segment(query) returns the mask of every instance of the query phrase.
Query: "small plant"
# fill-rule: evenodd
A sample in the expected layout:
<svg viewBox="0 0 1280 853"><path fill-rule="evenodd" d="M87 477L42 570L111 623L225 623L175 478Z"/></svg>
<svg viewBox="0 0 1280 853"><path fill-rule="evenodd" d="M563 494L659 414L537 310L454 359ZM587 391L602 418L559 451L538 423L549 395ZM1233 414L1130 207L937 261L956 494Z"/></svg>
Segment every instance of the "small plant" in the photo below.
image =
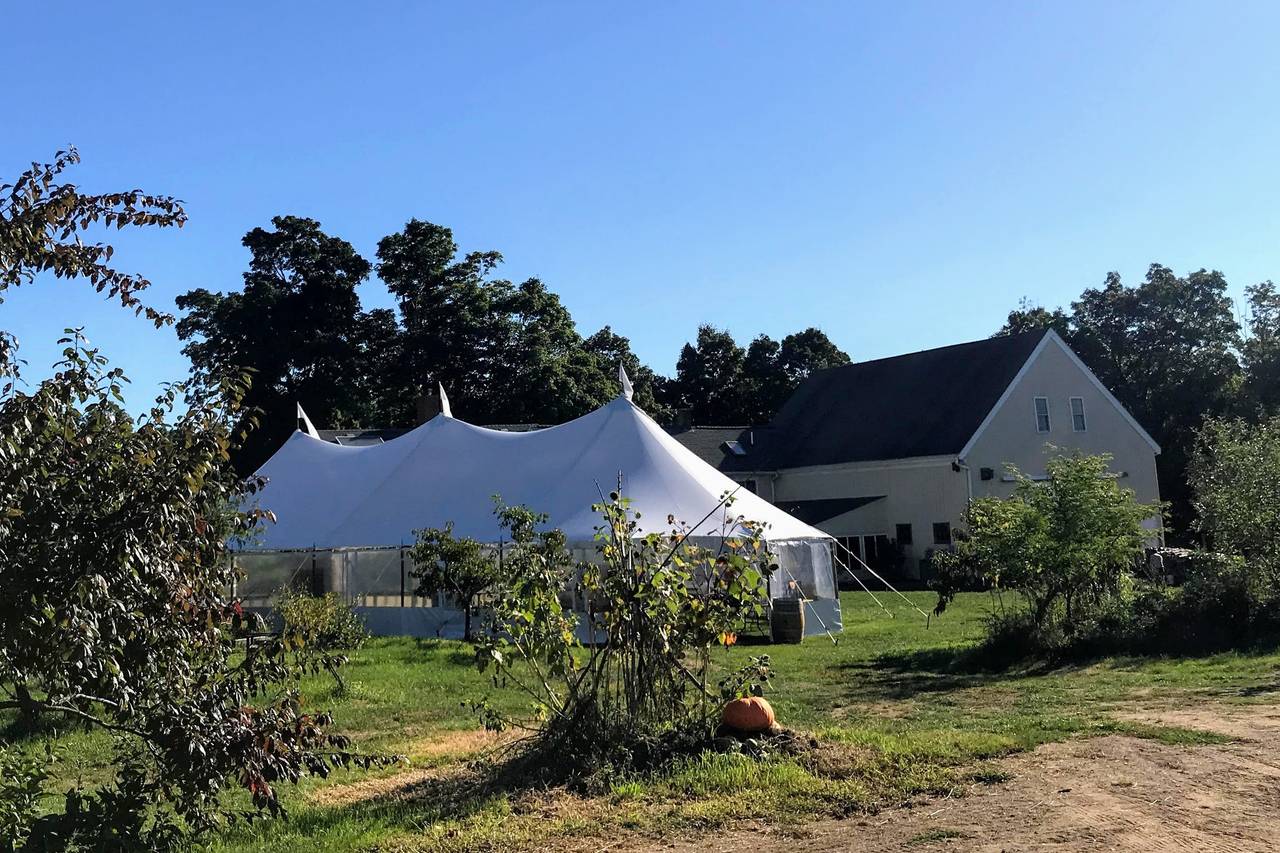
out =
<svg viewBox="0 0 1280 853"><path fill-rule="evenodd" d="M719 683L720 697L723 701L753 696L762 697L770 685L771 665L769 655L751 656L747 663L723 678Z"/></svg>
<svg viewBox="0 0 1280 853"><path fill-rule="evenodd" d="M328 672L335 681L337 695L345 695L347 687L340 670L348 661L347 653L361 647L370 634L360 617L334 592L318 596L296 590L284 590L277 596L276 611L283 621L282 637L285 649L291 654L296 665L304 672L317 673L321 671Z"/></svg>
<svg viewBox="0 0 1280 853"><path fill-rule="evenodd" d="M0 744L0 853L21 850L30 836L32 823L39 812L45 783L57 758L52 746L47 744L44 753L36 755L23 754L18 748Z"/></svg>

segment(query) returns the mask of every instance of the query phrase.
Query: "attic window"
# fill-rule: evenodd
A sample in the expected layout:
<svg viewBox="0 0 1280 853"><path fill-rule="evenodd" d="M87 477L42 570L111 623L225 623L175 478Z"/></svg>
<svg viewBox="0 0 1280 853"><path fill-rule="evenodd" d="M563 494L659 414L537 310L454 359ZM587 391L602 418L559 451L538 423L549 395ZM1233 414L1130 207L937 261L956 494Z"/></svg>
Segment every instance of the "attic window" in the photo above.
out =
<svg viewBox="0 0 1280 853"><path fill-rule="evenodd" d="M728 440L722 443L726 450L731 454L735 456L743 456L747 455L747 451L738 440Z"/></svg>
<svg viewBox="0 0 1280 853"><path fill-rule="evenodd" d="M1083 397L1070 397L1070 405L1074 432L1086 432L1086 422Z"/></svg>
<svg viewBox="0 0 1280 853"><path fill-rule="evenodd" d="M1036 397L1034 400L1037 432L1042 433L1050 433L1050 420L1048 402L1047 397Z"/></svg>

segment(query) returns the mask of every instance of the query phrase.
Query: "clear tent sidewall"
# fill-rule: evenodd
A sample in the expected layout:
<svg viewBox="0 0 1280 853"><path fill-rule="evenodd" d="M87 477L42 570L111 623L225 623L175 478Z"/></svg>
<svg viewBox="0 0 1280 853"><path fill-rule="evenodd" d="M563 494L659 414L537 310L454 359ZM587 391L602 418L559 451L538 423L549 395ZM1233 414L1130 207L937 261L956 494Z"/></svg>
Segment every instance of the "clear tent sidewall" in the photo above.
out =
<svg viewBox="0 0 1280 853"><path fill-rule="evenodd" d="M234 592L247 607L268 611L279 591L286 588L317 593L335 592L364 618L371 632L378 636L401 635L456 638L462 634L462 613L449 602L413 595L418 582L412 577L413 565L406 546L292 550L240 550L233 556L242 573ZM841 630L841 619L830 539L786 539L767 542L778 568L769 579L770 599L800 596L806 600L805 634L811 635ZM570 542L570 550L574 560L587 561L596 559L596 542ZM718 537L695 537L695 543L713 548L720 546ZM580 608L581 602L565 601Z"/></svg>

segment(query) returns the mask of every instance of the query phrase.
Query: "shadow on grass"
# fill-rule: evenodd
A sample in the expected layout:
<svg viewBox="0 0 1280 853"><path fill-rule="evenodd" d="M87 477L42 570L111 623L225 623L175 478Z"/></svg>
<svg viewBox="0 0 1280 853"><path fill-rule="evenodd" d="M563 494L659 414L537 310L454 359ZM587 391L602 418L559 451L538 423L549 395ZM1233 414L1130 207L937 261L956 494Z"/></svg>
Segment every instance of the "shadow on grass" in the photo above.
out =
<svg viewBox="0 0 1280 853"><path fill-rule="evenodd" d="M917 650L883 654L869 661L851 661L839 667L843 675L847 699L866 702L903 700L931 694L935 695L982 687L1014 678L1029 677L1085 667L1083 663L1057 664L1041 660L1024 660L1002 666L994 666L982 656L982 646Z"/></svg>
<svg viewBox="0 0 1280 853"><path fill-rule="evenodd" d="M1052 656L1028 653L1004 646L980 642L976 645L885 653L873 659L851 661L840 666L847 698L856 701L879 701L902 700L924 695L938 695L1023 678L1078 672L1105 661L1115 670L1136 671L1162 662L1178 664L1211 664L1223 654L1246 658L1264 657L1280 651L1280 643L1270 639L1236 649L1214 649L1195 654L1131 654L1121 655L1065 653ZM1240 697L1258 697L1280 692L1280 681L1270 675L1259 684L1232 687L1221 692Z"/></svg>
<svg viewBox="0 0 1280 853"><path fill-rule="evenodd" d="M92 731L88 724L73 718L69 718L57 713L47 713L28 718L15 711L0 712L0 744L9 743L14 744L46 738L52 738L62 734Z"/></svg>
<svg viewBox="0 0 1280 853"><path fill-rule="evenodd" d="M472 646L461 641L418 637L413 640L413 648L416 654L444 655L450 664L462 666L472 666L475 662L475 652Z"/></svg>
<svg viewBox="0 0 1280 853"><path fill-rule="evenodd" d="M347 836L355 826L366 832L411 830L449 822L461 823L482 816L487 810L503 808L503 804L520 791L498 783L493 772L458 769L423 778L415 775L398 774L377 779L366 779L350 782L352 800L345 802L324 799L291 809L287 817L240 828L225 837L226 846L238 849L277 849L271 842L273 833L283 832L292 837L303 837L319 841L331 834Z"/></svg>

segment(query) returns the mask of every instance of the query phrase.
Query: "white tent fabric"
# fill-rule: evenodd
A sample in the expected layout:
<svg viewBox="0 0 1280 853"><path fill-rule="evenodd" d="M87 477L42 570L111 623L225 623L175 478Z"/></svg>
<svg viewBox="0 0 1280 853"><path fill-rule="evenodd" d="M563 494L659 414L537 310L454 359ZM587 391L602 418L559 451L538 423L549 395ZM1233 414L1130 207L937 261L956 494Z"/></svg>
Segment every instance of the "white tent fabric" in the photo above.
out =
<svg viewBox="0 0 1280 853"><path fill-rule="evenodd" d="M619 476L645 531L665 531L668 513L696 528L695 536L722 536L727 513L766 525L765 536L769 541L804 540L824 544L831 538L744 489L738 489L731 508L716 510L722 496L738 486L677 441L623 395L597 410L563 425L527 432L489 430L441 414L403 436L383 444L354 447L334 445L297 430L259 471L267 482L255 501L278 517L247 550L320 549L393 546L411 543L416 529L453 523L456 535L497 542L501 533L494 515L493 495L550 515L550 523L564 531L570 542L591 542L600 519L590 508L615 487Z"/></svg>

